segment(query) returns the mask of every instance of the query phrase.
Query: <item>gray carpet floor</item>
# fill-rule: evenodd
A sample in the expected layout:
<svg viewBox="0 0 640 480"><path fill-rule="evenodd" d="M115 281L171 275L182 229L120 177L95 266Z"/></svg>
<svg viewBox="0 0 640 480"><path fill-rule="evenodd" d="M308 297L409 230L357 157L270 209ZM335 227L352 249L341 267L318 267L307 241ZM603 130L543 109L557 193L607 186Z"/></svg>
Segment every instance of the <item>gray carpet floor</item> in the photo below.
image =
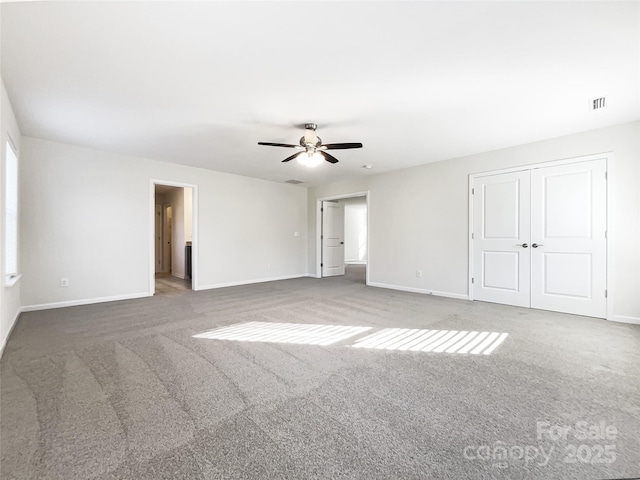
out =
<svg viewBox="0 0 640 480"><path fill-rule="evenodd" d="M350 266L345 277L318 279L304 278L199 292L184 290L150 298L27 313L22 315L6 347L1 363L1 478L6 479L334 479L604 479L640 477L640 327L583 317L365 287L362 267ZM379 348L355 348L385 329L419 332L429 330L497 332L509 334L489 355L396 349L402 341ZM328 345L302 343L309 325L368 327ZM285 329L279 338L252 335L249 327L228 339L214 339L217 329L251 323Z"/></svg>

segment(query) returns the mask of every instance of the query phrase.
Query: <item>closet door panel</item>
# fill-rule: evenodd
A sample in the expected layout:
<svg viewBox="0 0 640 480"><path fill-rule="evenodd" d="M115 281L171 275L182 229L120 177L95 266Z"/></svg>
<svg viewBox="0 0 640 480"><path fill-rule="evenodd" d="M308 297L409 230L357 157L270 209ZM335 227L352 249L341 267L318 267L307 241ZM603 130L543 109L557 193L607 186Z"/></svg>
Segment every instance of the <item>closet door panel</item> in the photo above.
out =
<svg viewBox="0 0 640 480"><path fill-rule="evenodd" d="M530 303L530 251L528 245L530 234L529 228L530 224L529 214L530 210L529 171L523 171L476 178L474 181L473 218L474 298L478 300L528 307Z"/></svg>
<svg viewBox="0 0 640 480"><path fill-rule="evenodd" d="M603 159L531 170L531 307L536 308L597 317L606 317L606 223L606 161Z"/></svg>

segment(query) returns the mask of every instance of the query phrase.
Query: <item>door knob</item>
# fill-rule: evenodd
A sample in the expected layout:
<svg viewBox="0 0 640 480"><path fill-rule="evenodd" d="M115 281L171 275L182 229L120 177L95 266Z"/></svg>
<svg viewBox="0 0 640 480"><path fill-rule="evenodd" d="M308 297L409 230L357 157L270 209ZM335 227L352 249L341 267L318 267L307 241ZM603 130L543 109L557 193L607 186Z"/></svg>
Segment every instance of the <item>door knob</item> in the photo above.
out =
<svg viewBox="0 0 640 480"><path fill-rule="evenodd" d="M533 243L532 246L532 248L537 248L543 246L543 244L539 244Z"/></svg>
<svg viewBox="0 0 640 480"><path fill-rule="evenodd" d="M524 248L528 248L528 244L526 243L522 243L524 244L518 244L516 245Z"/></svg>

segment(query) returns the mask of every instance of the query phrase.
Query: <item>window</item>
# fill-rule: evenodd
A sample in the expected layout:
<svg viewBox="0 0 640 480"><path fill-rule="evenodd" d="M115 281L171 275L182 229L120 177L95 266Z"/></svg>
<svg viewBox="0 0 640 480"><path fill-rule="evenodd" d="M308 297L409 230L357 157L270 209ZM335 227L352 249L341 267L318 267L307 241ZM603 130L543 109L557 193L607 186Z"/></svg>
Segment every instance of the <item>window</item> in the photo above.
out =
<svg viewBox="0 0 640 480"><path fill-rule="evenodd" d="M18 162L17 155L9 140L6 145L5 182L5 236L4 240L5 248L5 284L12 285L18 279L18 251Z"/></svg>

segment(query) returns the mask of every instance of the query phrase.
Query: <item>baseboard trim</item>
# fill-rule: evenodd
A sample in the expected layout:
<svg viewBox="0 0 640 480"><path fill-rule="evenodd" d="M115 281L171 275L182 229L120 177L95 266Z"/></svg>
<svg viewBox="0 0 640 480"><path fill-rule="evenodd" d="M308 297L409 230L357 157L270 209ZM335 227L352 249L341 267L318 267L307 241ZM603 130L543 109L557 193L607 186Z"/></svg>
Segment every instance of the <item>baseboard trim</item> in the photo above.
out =
<svg viewBox="0 0 640 480"><path fill-rule="evenodd" d="M42 304L31 305L22 307L21 311L24 312L36 311L85 305L125 300L136 299L153 296L150 292L144 292L143 293L123 295L116 296L95 298L89 299L75 300Z"/></svg>
<svg viewBox="0 0 640 480"><path fill-rule="evenodd" d="M24 309L20 308L17 311L15 316L12 322L8 332L5 338L3 339L2 340L2 344L0 348L0 359L1 359L4 353L5 348L9 339L12 334L14 329L23 310Z"/></svg>
<svg viewBox="0 0 640 480"><path fill-rule="evenodd" d="M468 295L458 294L447 292L443 292L431 290L387 284L375 282L369 282L368 286L383 288L408 292L415 293L425 294L450 298L465 300L469 299Z"/></svg>
<svg viewBox="0 0 640 480"><path fill-rule="evenodd" d="M633 324L640 325L640 319L639 317L635 317L619 315L615 315L609 320L612 321L622 323Z"/></svg>
<svg viewBox="0 0 640 480"><path fill-rule="evenodd" d="M177 278L185 280L183 279L185 279L185 275L183 274L176 273L172 273L172 276Z"/></svg>
<svg viewBox="0 0 640 480"><path fill-rule="evenodd" d="M275 281L292 279L297 278L301 278L307 276L307 274L294 274L296 275L291 275L258 279L238 281L234 282L228 282L216 284L204 285L198 285L197 289L198 291L203 290L222 288L260 283L270 282Z"/></svg>
<svg viewBox="0 0 640 480"><path fill-rule="evenodd" d="M348 265L365 265L368 263L365 261L355 260L351 260L349 261L345 261L345 264Z"/></svg>

